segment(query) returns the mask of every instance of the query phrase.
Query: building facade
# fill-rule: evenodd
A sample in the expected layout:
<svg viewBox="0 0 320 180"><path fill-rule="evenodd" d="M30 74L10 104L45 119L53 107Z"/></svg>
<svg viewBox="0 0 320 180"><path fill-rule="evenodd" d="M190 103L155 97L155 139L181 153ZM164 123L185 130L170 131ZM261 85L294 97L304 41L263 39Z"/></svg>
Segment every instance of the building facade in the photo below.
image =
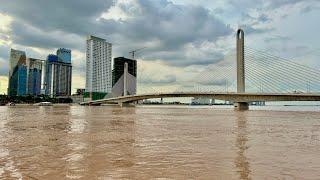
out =
<svg viewBox="0 0 320 180"><path fill-rule="evenodd" d="M53 96L71 96L71 79L72 75L71 54L71 50L66 49L62 49L58 49L57 54L59 55L49 55L46 62L39 59L31 58L27 58L25 52L11 49L10 56L9 82L8 89L8 96L20 96L31 95L36 96L41 94L45 94Z"/></svg>
<svg viewBox="0 0 320 180"><path fill-rule="evenodd" d="M39 59L29 58L27 58L28 76L27 74L28 79L27 90L28 95L32 95L36 96L41 94L42 75L42 73L43 61Z"/></svg>
<svg viewBox="0 0 320 180"><path fill-rule="evenodd" d="M22 96L27 95L27 60L25 52L13 49L11 49L10 54L10 63L9 72L8 95L11 96Z"/></svg>
<svg viewBox="0 0 320 180"><path fill-rule="evenodd" d="M112 89L112 73L111 69L112 55L112 44L108 42L104 39L93 36L89 36L87 40L86 48L86 92L93 93L91 92L111 93Z"/></svg>
<svg viewBox="0 0 320 180"><path fill-rule="evenodd" d="M45 91L46 95L50 95L52 97L67 96L71 96L72 72L71 56L69 61L69 56L63 57L65 56L61 56L55 55L49 55L47 58L46 64L45 81ZM71 50L62 49L66 52L71 55ZM58 53L60 49L56 52ZM71 63L66 63L69 62Z"/></svg>
<svg viewBox="0 0 320 180"><path fill-rule="evenodd" d="M208 105L212 104L212 100L209 98L203 97L199 97L201 98L192 98L191 103L193 105Z"/></svg>
<svg viewBox="0 0 320 180"><path fill-rule="evenodd" d="M71 61L71 50L63 48L59 48L61 49L58 49L56 53L58 58L58 61L60 62L69 63L70 65Z"/></svg>
<svg viewBox="0 0 320 180"><path fill-rule="evenodd" d="M137 84L137 61L135 60L129 59L122 57L117 57L119 58L114 58L114 61L112 73L112 85L113 87L112 92L113 96L134 95L136 94Z"/></svg>

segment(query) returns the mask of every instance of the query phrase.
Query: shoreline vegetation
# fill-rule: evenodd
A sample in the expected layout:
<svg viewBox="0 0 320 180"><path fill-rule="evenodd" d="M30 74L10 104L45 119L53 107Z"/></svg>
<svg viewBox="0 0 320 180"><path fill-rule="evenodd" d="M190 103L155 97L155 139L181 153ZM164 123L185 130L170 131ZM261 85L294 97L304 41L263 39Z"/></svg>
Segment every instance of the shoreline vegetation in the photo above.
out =
<svg viewBox="0 0 320 180"><path fill-rule="evenodd" d="M27 95L29 96L15 96L11 97L6 95L0 95L0 106L3 106L11 103L15 105L22 104L27 104L32 105L37 103L48 102L52 103L53 104L68 104L73 103L72 99L69 97L52 97L43 95L37 96Z"/></svg>

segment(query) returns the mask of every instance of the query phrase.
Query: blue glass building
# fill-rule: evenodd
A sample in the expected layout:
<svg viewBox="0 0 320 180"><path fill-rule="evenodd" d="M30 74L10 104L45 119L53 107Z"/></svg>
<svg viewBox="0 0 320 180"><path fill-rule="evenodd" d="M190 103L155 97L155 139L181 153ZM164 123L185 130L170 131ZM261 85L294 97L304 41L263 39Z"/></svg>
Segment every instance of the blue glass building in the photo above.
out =
<svg viewBox="0 0 320 180"><path fill-rule="evenodd" d="M42 60L30 58L27 59L28 65L28 94L31 95L40 95L41 93L42 72Z"/></svg>
<svg viewBox="0 0 320 180"><path fill-rule="evenodd" d="M50 54L49 56L48 54L47 61L50 62L58 62L58 56L56 55Z"/></svg>
<svg viewBox="0 0 320 180"><path fill-rule="evenodd" d="M19 96L23 96L27 94L27 66L21 65L19 66L18 67L18 86L17 95Z"/></svg>
<svg viewBox="0 0 320 180"><path fill-rule="evenodd" d="M58 96L70 96L71 94L71 87L72 73L71 54L71 50L61 48L57 50L57 55L49 55L47 58L46 66L45 79L45 93L53 97Z"/></svg>
<svg viewBox="0 0 320 180"><path fill-rule="evenodd" d="M63 48L61 48L57 50L58 61L60 62L67 63L71 63L71 50Z"/></svg>
<svg viewBox="0 0 320 180"><path fill-rule="evenodd" d="M9 81L9 95L12 96L23 96L27 95L27 67L24 65L18 65L20 66L16 66L16 67L13 71Z"/></svg>
<svg viewBox="0 0 320 180"><path fill-rule="evenodd" d="M28 76L27 70L26 53L22 51L11 49L10 54L10 62L9 75L8 94L10 96L22 96L27 95L27 74Z"/></svg>
<svg viewBox="0 0 320 180"><path fill-rule="evenodd" d="M29 75L28 80L29 78L28 85L29 85L28 88L28 94L33 95L40 95L41 91L41 70L37 69L29 69Z"/></svg>

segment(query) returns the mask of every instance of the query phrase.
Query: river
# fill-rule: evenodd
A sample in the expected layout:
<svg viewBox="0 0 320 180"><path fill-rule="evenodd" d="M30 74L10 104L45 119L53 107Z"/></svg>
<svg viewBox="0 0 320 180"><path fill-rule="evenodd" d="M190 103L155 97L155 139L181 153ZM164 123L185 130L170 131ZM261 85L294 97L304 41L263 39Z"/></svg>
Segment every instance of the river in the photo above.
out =
<svg viewBox="0 0 320 180"><path fill-rule="evenodd" d="M253 107L251 111L239 112L234 111L230 108L175 106L143 106L134 108L69 106L61 107L39 107L28 106L24 107L0 107L0 179L302 179L318 179L320 175L320 107Z"/></svg>

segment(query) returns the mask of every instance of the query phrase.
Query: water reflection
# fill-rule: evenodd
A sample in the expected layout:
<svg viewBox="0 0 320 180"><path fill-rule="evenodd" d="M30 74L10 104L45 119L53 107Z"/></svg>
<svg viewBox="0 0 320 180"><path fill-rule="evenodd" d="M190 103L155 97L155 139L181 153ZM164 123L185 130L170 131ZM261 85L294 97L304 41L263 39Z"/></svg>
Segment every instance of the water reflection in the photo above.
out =
<svg viewBox="0 0 320 180"><path fill-rule="evenodd" d="M131 177L128 176L130 168L134 165L134 154L135 132L134 128L135 114L135 108L115 108L93 107L89 107L83 110L75 109L71 108L70 129L65 142L69 152L63 157L66 161L66 177L72 179L88 179L100 177L108 178L121 177Z"/></svg>
<svg viewBox="0 0 320 180"><path fill-rule="evenodd" d="M88 124L87 119L88 119L86 113L87 115L86 111L84 111L81 109L76 108L72 108L70 111L71 117L69 120L70 124L70 133L83 133L86 128L87 124Z"/></svg>
<svg viewBox="0 0 320 180"><path fill-rule="evenodd" d="M16 114L15 111L7 107L3 107L5 108L0 109L0 156L0 179L3 178L13 179L12 178L18 179L22 179L22 175L17 166L17 163L11 155L10 157L10 151L8 147L6 146L10 141L10 139L8 139L8 134L12 133L12 128L10 128L10 123L12 123L12 119L8 118L12 115Z"/></svg>
<svg viewBox="0 0 320 180"><path fill-rule="evenodd" d="M250 176L250 164L248 159L246 156L247 150L248 152L249 146L247 145L248 139L247 120L247 112L238 112L237 117L237 128L236 147L238 148L236 160L235 158L235 164L238 170L239 176L240 174L240 179L246 180L251 179Z"/></svg>
<svg viewBox="0 0 320 180"><path fill-rule="evenodd" d="M65 161L65 166L66 170L65 177L69 179L79 179L83 177L85 173L85 169L89 167L88 166L84 161L85 161L85 157L88 150L89 145L85 138L81 135L85 133L88 124L86 115L87 113L88 112L77 108L71 108L70 110L70 114L68 122L70 128L66 129L68 134L65 140L64 144L65 144L67 149L67 153L63 158Z"/></svg>

